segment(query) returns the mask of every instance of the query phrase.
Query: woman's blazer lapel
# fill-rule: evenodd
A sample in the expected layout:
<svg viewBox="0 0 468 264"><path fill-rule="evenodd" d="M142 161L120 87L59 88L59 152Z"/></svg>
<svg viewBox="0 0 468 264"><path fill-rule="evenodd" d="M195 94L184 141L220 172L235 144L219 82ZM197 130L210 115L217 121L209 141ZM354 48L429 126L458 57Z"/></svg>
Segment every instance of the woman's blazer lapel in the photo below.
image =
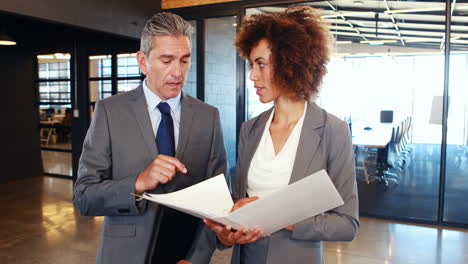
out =
<svg viewBox="0 0 468 264"><path fill-rule="evenodd" d="M321 160L314 159L315 156L323 136L323 130L320 129L325 125L325 115L323 110L314 103L308 103L308 104L301 133L293 169L290 180L290 183L295 182L307 176L311 173L308 169L311 167L315 167L321 164L314 164L314 162L321 162Z"/></svg>
<svg viewBox="0 0 468 264"><path fill-rule="evenodd" d="M323 127L325 123L323 110L314 103L308 103L305 117L296 156L290 181L292 183L307 176L308 169L314 161L313 159L315 154L322 139L319 129ZM272 109L261 114L258 118L246 122L244 129L247 131L242 131L241 137L245 137L241 151L238 158L236 178L234 182L238 188L234 188L234 199L246 197L247 181L248 171L253 157L257 149L267 122L270 116Z"/></svg>
<svg viewBox="0 0 468 264"><path fill-rule="evenodd" d="M248 172L250 165L252 159L256 151L264 131L267 122L273 109L272 107L271 109L264 112L257 117L253 119L247 121L243 124L239 140L244 142L239 142L239 152L236 171L236 175L234 180L233 197L236 200L247 196L246 189L247 191L247 180Z"/></svg>

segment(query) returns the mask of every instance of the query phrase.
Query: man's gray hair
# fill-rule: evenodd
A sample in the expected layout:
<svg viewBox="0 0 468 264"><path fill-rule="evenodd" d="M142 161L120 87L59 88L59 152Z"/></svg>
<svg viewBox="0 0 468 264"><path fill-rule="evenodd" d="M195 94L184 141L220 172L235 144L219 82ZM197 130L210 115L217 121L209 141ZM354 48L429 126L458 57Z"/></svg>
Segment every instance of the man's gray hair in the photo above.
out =
<svg viewBox="0 0 468 264"><path fill-rule="evenodd" d="M193 33L193 29L191 25L181 17L177 15L170 13L166 12L162 12L154 15L148 20L143 30L141 37L140 49L144 54L148 56L152 47L152 42L153 36L162 36L164 35L175 36L179 35L186 36L191 40L191 34Z"/></svg>

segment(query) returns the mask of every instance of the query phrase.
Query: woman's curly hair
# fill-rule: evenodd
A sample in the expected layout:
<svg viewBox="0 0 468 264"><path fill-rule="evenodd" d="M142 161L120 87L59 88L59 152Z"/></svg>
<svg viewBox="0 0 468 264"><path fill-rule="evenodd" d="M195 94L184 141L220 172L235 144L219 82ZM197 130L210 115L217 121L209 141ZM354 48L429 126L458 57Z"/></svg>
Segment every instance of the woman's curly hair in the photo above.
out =
<svg viewBox="0 0 468 264"><path fill-rule="evenodd" d="M330 37L327 25L322 21L316 9L305 6L288 7L283 13L271 14L255 14L245 18L234 43L241 57L245 59L249 59L250 52L261 39L267 39L271 50L271 61L273 65L273 81L285 89L295 94L297 98L308 100L312 96L317 95L323 78L327 71L326 66L329 60L329 39Z"/></svg>

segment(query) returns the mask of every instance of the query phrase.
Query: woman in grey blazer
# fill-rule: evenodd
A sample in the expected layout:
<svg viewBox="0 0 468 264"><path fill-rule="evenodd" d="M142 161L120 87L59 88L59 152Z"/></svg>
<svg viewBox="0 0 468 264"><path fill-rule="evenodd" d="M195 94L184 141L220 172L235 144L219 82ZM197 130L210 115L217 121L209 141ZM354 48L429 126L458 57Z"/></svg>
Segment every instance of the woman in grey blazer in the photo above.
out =
<svg viewBox="0 0 468 264"><path fill-rule="evenodd" d="M358 201L354 162L354 155L348 126L345 122L328 113L310 100L318 94L318 89L326 72L326 64L329 60L328 47L329 33L316 11L309 7L293 7L280 14L257 14L246 18L236 40L235 44L241 56L249 61L251 68L250 78L254 83L259 100L264 103L274 102L273 108L244 123L240 133L236 174L233 187L233 195L236 202L234 210L259 198L322 169L326 169L329 176L344 201L343 205L285 228L267 237L262 237L262 232L257 227L249 231L244 229L235 231L205 219L210 228L217 233L218 241L227 246L234 245L232 263L262 264L260 263L323 263L323 258L321 241L349 241L353 239L359 227L358 212Z"/></svg>

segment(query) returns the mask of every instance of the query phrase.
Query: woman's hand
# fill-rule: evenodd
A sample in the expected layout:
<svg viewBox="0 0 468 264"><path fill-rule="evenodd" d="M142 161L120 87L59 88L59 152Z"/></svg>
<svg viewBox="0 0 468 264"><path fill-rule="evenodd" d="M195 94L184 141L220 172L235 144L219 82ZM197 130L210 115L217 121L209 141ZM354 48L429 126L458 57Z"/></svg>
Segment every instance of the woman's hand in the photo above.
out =
<svg viewBox="0 0 468 264"><path fill-rule="evenodd" d="M239 230L233 230L231 227L222 225L211 220L205 218L204 221L207 226L216 233L218 238L223 245L231 246L235 244L244 244L254 242L263 236L263 231L256 227L250 230L243 228Z"/></svg>
<svg viewBox="0 0 468 264"><path fill-rule="evenodd" d="M294 225L290 225L286 227L285 228L285 229L291 231L291 232L294 231Z"/></svg>
<svg viewBox="0 0 468 264"><path fill-rule="evenodd" d="M254 242L263 236L263 231L256 227L250 230L243 228L239 230L234 230L229 226L225 226L210 220L211 219L204 219L205 224L212 230L216 233L219 240L224 244L228 246L235 244L244 244ZM235 203L231 209L231 213L232 212L254 201L259 199L258 196L253 197L243 198Z"/></svg>
<svg viewBox="0 0 468 264"><path fill-rule="evenodd" d="M253 197L251 197L243 198L239 199L233 206L231 209L231 213L232 212L254 201L259 199L258 195Z"/></svg>

